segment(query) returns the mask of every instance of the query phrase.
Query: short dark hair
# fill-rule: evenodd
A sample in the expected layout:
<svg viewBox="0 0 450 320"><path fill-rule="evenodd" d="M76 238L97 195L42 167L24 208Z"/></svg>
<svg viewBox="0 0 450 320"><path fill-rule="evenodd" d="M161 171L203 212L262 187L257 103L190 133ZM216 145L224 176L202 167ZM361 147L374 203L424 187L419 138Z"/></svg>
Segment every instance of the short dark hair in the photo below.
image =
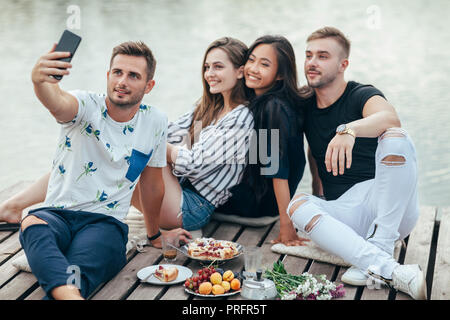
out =
<svg viewBox="0 0 450 320"><path fill-rule="evenodd" d="M313 32L307 39L307 42L318 39L331 38L335 39L341 46L343 50L344 56L346 58L348 58L350 54L350 50L351 46L350 40L338 29L334 27L332 27L326 26Z"/></svg>
<svg viewBox="0 0 450 320"><path fill-rule="evenodd" d="M110 67L111 67L113 60L116 56L120 54L133 56L140 57L145 57L147 64L147 80L153 79L154 74L156 66L156 61L151 50L144 42L140 41L134 42L136 41L129 41L120 44L112 49L113 50L110 62Z"/></svg>

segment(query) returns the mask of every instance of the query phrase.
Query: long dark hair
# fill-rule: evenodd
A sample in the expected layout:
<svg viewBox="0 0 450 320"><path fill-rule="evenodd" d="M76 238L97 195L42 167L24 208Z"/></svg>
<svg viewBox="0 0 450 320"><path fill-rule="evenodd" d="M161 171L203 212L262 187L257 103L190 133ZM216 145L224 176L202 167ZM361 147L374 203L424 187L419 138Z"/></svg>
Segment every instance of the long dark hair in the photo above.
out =
<svg viewBox="0 0 450 320"><path fill-rule="evenodd" d="M277 79L271 88L266 92L260 96L255 96L254 92L252 93L249 108L253 113L256 132L267 122L267 115L264 106L271 98L278 98L285 102L287 106L291 108L296 112L298 121L303 121L303 108L305 99L311 95L313 91L306 87L298 88L298 79L296 62L294 50L291 44L285 37L278 35L265 35L257 39L250 47L247 54L247 60L256 47L263 44L270 44L275 50L278 64ZM259 203L261 199L268 190L268 179L261 175L261 167L258 160L258 164L248 164L244 172L243 179L248 182L250 186L253 190ZM280 123L279 113L270 111L271 123ZM282 150L280 143L280 156L288 150ZM255 142L259 145L258 138Z"/></svg>

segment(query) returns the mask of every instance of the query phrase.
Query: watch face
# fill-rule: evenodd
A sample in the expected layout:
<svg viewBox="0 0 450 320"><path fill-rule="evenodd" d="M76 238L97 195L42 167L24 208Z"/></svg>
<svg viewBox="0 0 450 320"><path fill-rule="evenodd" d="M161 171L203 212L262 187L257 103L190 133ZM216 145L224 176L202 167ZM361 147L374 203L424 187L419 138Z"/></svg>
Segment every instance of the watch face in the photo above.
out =
<svg viewBox="0 0 450 320"><path fill-rule="evenodd" d="M346 129L346 125L344 124L342 124L338 126L336 130L337 133L341 133Z"/></svg>

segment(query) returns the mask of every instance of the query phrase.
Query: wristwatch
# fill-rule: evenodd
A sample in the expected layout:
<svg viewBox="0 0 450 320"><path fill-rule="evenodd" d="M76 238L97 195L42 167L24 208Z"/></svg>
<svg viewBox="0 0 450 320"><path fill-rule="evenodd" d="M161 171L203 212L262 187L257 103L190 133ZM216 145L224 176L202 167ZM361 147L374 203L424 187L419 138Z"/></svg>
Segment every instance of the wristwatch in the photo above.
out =
<svg viewBox="0 0 450 320"><path fill-rule="evenodd" d="M350 134L351 135L355 138L356 138L356 134L355 133L352 129L347 127L346 124L342 124L338 126L336 130L336 133L340 135L346 134Z"/></svg>

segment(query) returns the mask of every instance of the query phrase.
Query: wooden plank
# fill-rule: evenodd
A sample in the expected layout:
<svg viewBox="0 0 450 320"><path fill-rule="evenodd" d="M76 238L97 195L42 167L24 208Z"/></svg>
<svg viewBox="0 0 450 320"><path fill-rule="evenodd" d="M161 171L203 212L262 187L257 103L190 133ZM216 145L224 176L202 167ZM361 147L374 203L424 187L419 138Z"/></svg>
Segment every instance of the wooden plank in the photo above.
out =
<svg viewBox="0 0 450 320"><path fill-rule="evenodd" d="M15 232L14 234L0 244L0 264L14 255L21 250L21 246L19 240L19 232Z"/></svg>
<svg viewBox="0 0 450 320"><path fill-rule="evenodd" d="M35 290L29 295L24 299L26 300L42 300L46 295L42 287L39 287Z"/></svg>
<svg viewBox="0 0 450 320"><path fill-rule="evenodd" d="M421 207L419 219L415 227L409 237L406 253L405 257L404 264L418 264L425 273L427 271L431 245L436 215L436 207Z"/></svg>
<svg viewBox="0 0 450 320"><path fill-rule="evenodd" d="M0 291L0 300L15 300L22 296L24 293L37 283L35 276L31 273L25 272L20 272L17 276L5 285Z"/></svg>
<svg viewBox="0 0 450 320"><path fill-rule="evenodd" d="M450 208L448 207L443 209L439 228L439 233L437 245L436 256L431 295L431 300L449 300L450 298L450 224Z"/></svg>
<svg viewBox="0 0 450 320"><path fill-rule="evenodd" d="M312 274L319 275L323 274L326 275L327 279L330 280L331 279L336 267L336 265L331 264L315 260L313 260L313 261L308 271L308 272Z"/></svg>
<svg viewBox="0 0 450 320"><path fill-rule="evenodd" d="M14 231L0 231L0 243L5 239L9 237L13 232Z"/></svg>
<svg viewBox="0 0 450 320"><path fill-rule="evenodd" d="M415 227L409 236L404 262L404 264L418 264L426 275L428 267L434 227L437 211L437 207L427 206L422 206L420 209L420 214L419 219ZM413 300L410 296L402 292L398 291L395 300ZM429 286L432 284L426 284Z"/></svg>
<svg viewBox="0 0 450 320"><path fill-rule="evenodd" d="M296 256L286 255L283 260L283 263L287 272L291 274L297 275L301 275L304 271L308 263L309 259L304 258Z"/></svg>
<svg viewBox="0 0 450 320"><path fill-rule="evenodd" d="M17 257L22 254L24 253L21 249L17 254L12 257L7 261L0 266L0 288L11 278L20 272L17 268L12 265L12 261Z"/></svg>
<svg viewBox="0 0 450 320"><path fill-rule="evenodd" d="M145 252L140 252L132 259L125 266L115 277L105 284L105 286L90 299L95 300L120 300L123 296L127 294L138 281L136 274L140 269L153 264L161 257L161 250L151 247L145 247Z"/></svg>
<svg viewBox="0 0 450 320"><path fill-rule="evenodd" d="M279 233L280 224L279 219L272 227L272 228L269 234L268 234L261 247L263 257L262 258L262 265L263 269L272 269L273 267L274 262L278 261L281 256L280 254L272 251L271 248L274 245L270 242L278 237Z"/></svg>
<svg viewBox="0 0 450 320"><path fill-rule="evenodd" d="M353 286L348 284L344 284L345 294L346 295L338 300L354 300L357 293L357 291L359 287L357 286ZM343 282L341 280L342 275L348 270L348 267L341 267L338 273L336 280L335 279L336 284L343 284Z"/></svg>

